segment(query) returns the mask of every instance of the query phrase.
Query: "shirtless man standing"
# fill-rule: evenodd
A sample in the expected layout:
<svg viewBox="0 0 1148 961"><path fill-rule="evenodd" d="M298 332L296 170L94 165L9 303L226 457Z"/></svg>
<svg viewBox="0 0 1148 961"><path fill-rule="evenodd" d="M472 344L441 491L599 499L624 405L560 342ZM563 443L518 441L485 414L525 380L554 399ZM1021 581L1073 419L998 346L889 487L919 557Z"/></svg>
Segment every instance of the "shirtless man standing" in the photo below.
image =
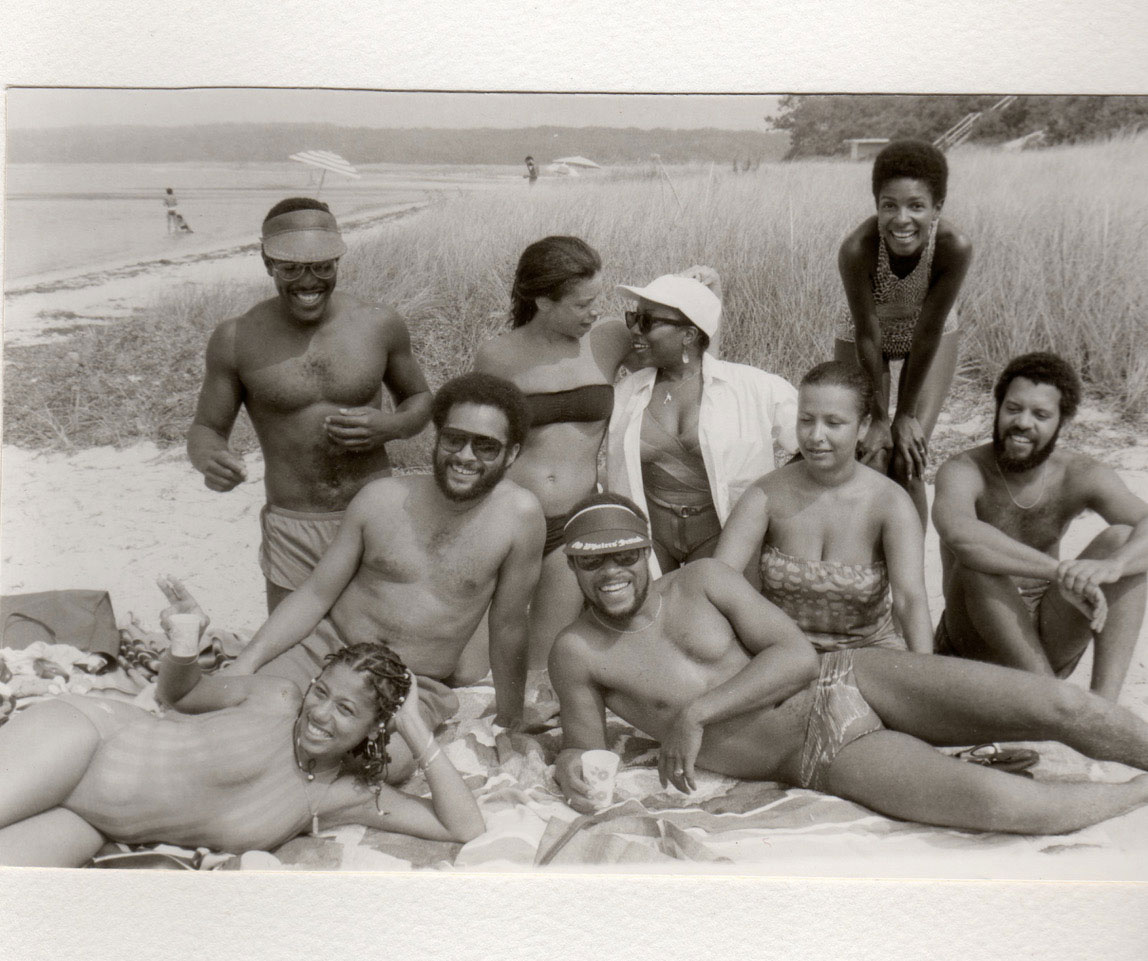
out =
<svg viewBox="0 0 1148 961"><path fill-rule="evenodd" d="M817 654L795 625L734 570L713 559L698 560L651 583L646 557L650 543L646 521L636 506L617 494L596 494L579 503L567 523L565 550L588 605L578 619L558 636L550 656L550 677L560 699L564 746L556 762L556 779L573 807L583 813L593 810L581 770L582 751L606 748L606 707L661 743L659 777L686 792L694 788L695 764L735 778L779 780L847 798L894 817L967 829L1038 833L1066 833L1148 803L1148 774L1124 783L1039 782L962 761L935 751L930 745L970 744L988 740L1057 739L1094 758L1118 760L1148 771L1148 723L1104 699L1054 679L967 660L874 648Z"/></svg>
<svg viewBox="0 0 1148 961"><path fill-rule="evenodd" d="M276 609L231 667L237 673L261 672L292 679L303 689L320 671L325 655L347 644L384 640L419 677L419 691L432 729L458 709L450 686L477 682L482 676L462 676L458 671L463 650L489 607L489 654L500 725L516 728L522 721L526 669L527 605L539 577L546 526L535 496L503 476L516 456L530 420L524 399L515 386L487 374L471 373L448 382L434 397L433 420L437 429L433 474L383 478L368 484L352 501L337 535L310 577ZM388 781L401 781L410 770L409 752L396 743Z"/></svg>
<svg viewBox="0 0 1148 961"><path fill-rule="evenodd" d="M937 474L933 518L941 540L946 608L937 630L936 651L988 661L1060 678L1071 674L1091 640L1096 639L1090 689L1116 701L1126 675L1144 616L1148 562L1148 505L1131 493L1112 469L1083 454L1055 449L1060 430L1075 414L1081 392L1078 377L1065 360L1048 353L1030 353L1010 361L995 385L996 410L992 442L958 454L945 463ZM1060 543L1071 521L1090 508L1110 524L1075 558L1059 560Z"/></svg>
<svg viewBox="0 0 1148 961"><path fill-rule="evenodd" d="M214 330L207 347L206 372L187 446L190 459L211 490L228 492L247 477L243 457L229 449L228 440L241 404L247 407L264 455L267 502L261 517L263 536L260 555L269 612L307 577L334 536L348 502L368 480L391 473L384 442L415 435L428 423L431 395L412 353L407 328L393 307L369 305L336 290L338 260L346 250L335 220L325 204L308 198L292 198L276 204L264 219L262 257L278 293L241 316L225 320ZM381 411L383 384L396 403L393 414Z"/></svg>

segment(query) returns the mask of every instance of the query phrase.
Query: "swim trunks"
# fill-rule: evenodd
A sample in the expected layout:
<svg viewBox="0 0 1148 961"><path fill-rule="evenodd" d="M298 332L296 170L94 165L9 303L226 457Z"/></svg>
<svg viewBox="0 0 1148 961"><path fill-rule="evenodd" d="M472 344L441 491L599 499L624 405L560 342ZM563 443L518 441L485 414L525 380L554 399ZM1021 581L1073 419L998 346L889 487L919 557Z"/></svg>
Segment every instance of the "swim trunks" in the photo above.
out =
<svg viewBox="0 0 1148 961"><path fill-rule="evenodd" d="M1051 581L1013 578L1019 594L1034 624L1039 628L1040 606L1051 585ZM936 654L957 657L964 656L953 643L947 627L945 610L943 611L937 626L934 637L934 650ZM1052 668L1057 677L1068 677L1075 669L1088 646L1086 642L1077 653L1062 665Z"/></svg>
<svg viewBox="0 0 1148 961"><path fill-rule="evenodd" d="M906 357L910 351L923 304L929 289L938 220L933 222L926 247L910 274L903 278L898 277L891 269L887 247L883 239L878 235L878 254L876 272L871 281L874 303L882 337L882 353L888 359L900 359ZM837 325L836 338L846 342L855 342L855 321L848 309ZM958 329L959 315L955 306L945 319L942 333L947 334Z"/></svg>
<svg viewBox="0 0 1148 961"><path fill-rule="evenodd" d="M1050 581L1013 578L1014 584L1034 624L1039 624L1039 611L1040 605L1051 584ZM959 657L963 656L952 643L946 623L946 612L943 610L934 634L934 650L936 654Z"/></svg>
<svg viewBox="0 0 1148 961"><path fill-rule="evenodd" d="M893 620L891 595L886 566L882 561L871 565L852 565L793 557L767 545L760 559L761 593L794 620L819 652L874 646L905 651L906 645Z"/></svg>
<svg viewBox="0 0 1148 961"><path fill-rule="evenodd" d="M266 504L260 515L262 538L260 549L260 566L265 578L270 582L287 590L294 590L306 580L336 535L345 512L312 513L293 511Z"/></svg>
<svg viewBox="0 0 1148 961"><path fill-rule="evenodd" d="M256 673L285 678L295 683L305 693L311 683L323 670L327 655L342 649L346 645L332 622L325 617L311 635L259 668ZM417 675L419 698L424 718L433 731L459 710L459 698L448 685L434 678Z"/></svg>
<svg viewBox="0 0 1148 961"><path fill-rule="evenodd" d="M807 724L799 771L799 786L827 793L826 777L835 758L844 747L865 735L884 729L884 724L868 704L857 686L853 665L854 651L842 650L821 656L821 667Z"/></svg>

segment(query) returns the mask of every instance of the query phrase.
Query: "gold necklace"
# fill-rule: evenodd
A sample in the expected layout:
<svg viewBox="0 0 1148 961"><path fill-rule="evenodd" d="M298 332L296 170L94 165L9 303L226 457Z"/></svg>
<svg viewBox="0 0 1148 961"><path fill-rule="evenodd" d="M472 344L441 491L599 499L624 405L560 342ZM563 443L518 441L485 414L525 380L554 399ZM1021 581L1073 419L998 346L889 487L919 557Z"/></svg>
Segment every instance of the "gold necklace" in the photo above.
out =
<svg viewBox="0 0 1148 961"><path fill-rule="evenodd" d="M669 404L674 391L684 383L694 383L697 379L693 377L682 377L671 385L665 388L665 394L662 402L663 406ZM668 382L662 379L661 383L664 385Z"/></svg>
<svg viewBox="0 0 1148 961"><path fill-rule="evenodd" d="M302 706L293 726L293 735L292 742L294 759L298 769L305 779L302 785L304 791L305 799L311 818L311 826L310 837L326 837L319 833L318 819L319 815L318 808L321 808L333 784L338 778L338 774L328 782L317 806L312 806L309 784L315 780L315 759L311 758L305 768L299 757L299 743L298 726L302 719Z"/></svg>
<svg viewBox="0 0 1148 961"><path fill-rule="evenodd" d="M659 617L662 606L662 601L663 595L659 593L657 607L649 622L644 626L639 628L629 629L618 628L604 621L594 608L590 606L590 612L600 624L608 629L621 633L629 634L638 633L646 630L654 624Z"/></svg>
<svg viewBox="0 0 1148 961"><path fill-rule="evenodd" d="M1013 495L997 459L994 453L992 460L1000 477L1010 499L1015 506L1022 510L1027 510L1031 509L1039 504L1043 498L1046 489L1047 471L1047 461L1041 465L1041 484L1039 493L1035 501L1028 505L1021 504Z"/></svg>

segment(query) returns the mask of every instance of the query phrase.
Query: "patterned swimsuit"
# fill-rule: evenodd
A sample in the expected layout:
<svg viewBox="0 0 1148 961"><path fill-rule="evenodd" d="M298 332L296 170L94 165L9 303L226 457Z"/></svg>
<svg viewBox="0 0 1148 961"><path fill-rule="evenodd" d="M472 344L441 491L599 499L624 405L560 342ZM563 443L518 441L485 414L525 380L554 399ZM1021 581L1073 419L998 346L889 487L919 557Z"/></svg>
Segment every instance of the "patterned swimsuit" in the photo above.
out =
<svg viewBox="0 0 1148 961"><path fill-rule="evenodd" d="M795 621L819 652L874 646L903 650L906 646L893 621L891 597L886 565L880 562L870 565L852 565L793 557L767 545L760 559L761 593Z"/></svg>
<svg viewBox="0 0 1148 961"><path fill-rule="evenodd" d="M872 289L877 317L880 325L882 354L889 359L902 359L909 354L924 301L929 289L938 221L934 220L926 246L913 270L904 278L898 277L891 268L888 250L882 238L878 235L878 253L876 273L872 278ZM838 325L836 338L851 343L855 341L855 324L851 313L847 310ZM959 318L954 308L945 320L943 334L957 329Z"/></svg>

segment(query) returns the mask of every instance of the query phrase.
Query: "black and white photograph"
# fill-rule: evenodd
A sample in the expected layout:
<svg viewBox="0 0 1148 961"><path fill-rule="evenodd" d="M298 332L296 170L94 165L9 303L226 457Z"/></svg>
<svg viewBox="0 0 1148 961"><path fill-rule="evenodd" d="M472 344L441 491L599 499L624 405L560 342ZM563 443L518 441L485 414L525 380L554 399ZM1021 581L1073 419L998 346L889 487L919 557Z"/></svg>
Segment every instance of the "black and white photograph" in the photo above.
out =
<svg viewBox="0 0 1148 961"><path fill-rule="evenodd" d="M1148 883L1148 243L1148 95L1127 91L768 89L725 92L409 89L335 85L86 84L10 83L5 90L0 699L0 860L8 885L26 868L117 869L251 877L357 874L861 879L865 878Z"/></svg>

